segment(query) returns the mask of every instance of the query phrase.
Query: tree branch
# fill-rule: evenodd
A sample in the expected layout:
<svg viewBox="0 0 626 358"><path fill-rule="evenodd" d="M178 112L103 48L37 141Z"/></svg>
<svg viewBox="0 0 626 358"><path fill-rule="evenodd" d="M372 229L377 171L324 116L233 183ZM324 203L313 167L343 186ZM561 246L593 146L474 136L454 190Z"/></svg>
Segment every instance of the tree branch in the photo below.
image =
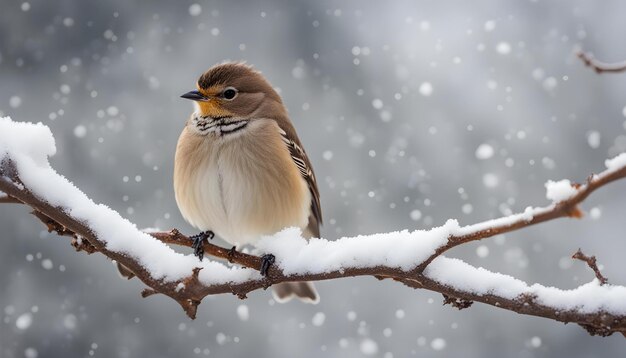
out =
<svg viewBox="0 0 626 358"><path fill-rule="evenodd" d="M182 278L173 280L158 278L143 264L139 257L108 247L109 238L101 237L89 222L74 216L75 211L65 207L53 206L43 197L48 186L38 191L28 186L16 164L9 156L0 161L0 191L34 209L33 213L52 232L72 238L72 245L79 251L90 253L98 252L123 265L136 275L147 287L141 294L146 297L159 293L171 297L181 306L189 317L195 318L198 306L206 295L232 293L243 299L250 292L282 282L315 281L360 276L372 276L378 278L391 278L415 289L425 289L444 294L445 302L459 308L468 308L473 301L523 314L543 317L562 322L580 324L592 334L609 335L615 332L626 333L626 316L620 306L614 309L613 304L626 301L626 287L609 285L595 286L593 282L570 291L564 291L539 285L527 285L511 277L476 268L457 260L443 257L442 253L463 243L478 240L561 217L581 217L582 213L577 206L595 190L616 180L626 177L626 155L613 162L605 172L592 176L582 185L573 184L574 192L564 200L544 208L529 209L524 213L463 227L444 227L436 229L449 229L460 233L452 235L432 249L434 253L415 260L413 266L404 268L393 260L384 265L354 261L350 264L322 266L316 270L285 272L277 252L277 264L271 266L266 277L257 274L262 264L259 256L233 251L208 242L204 244L206 254L231 261L248 269L236 269L237 275L227 279L211 276L211 280L203 279L203 270L218 268L218 263L204 261ZM193 241L175 229L168 232L156 232L149 234L162 242L190 247ZM554 301L554 296L569 294L568 298L580 298L575 291L579 289L591 291L595 294L594 302L580 301L580 305L572 306ZM314 240L300 251L288 253L297 257L308 249L330 244L321 240ZM38 168L50 176L58 175L49 167ZM340 239L349 243L367 239L358 237ZM144 240L144 237L133 237L128 240ZM375 251L371 255L381 254Z"/></svg>
<svg viewBox="0 0 626 358"><path fill-rule="evenodd" d="M12 197L6 195L2 195L2 193L0 193L0 204L7 203L17 203L21 204L22 203L18 200Z"/></svg>
<svg viewBox="0 0 626 358"><path fill-rule="evenodd" d="M505 217L499 220L495 220L472 225L472 227L479 228L484 227L484 229L472 230L469 234L449 237L447 244L438 248L435 253L416 268L416 272L421 272L438 256L455 247L469 242L491 237L541 223L558 218L565 217L581 218L584 214L578 207L591 193L609 183L626 177L626 168L621 168L620 170L609 172L603 175L590 175L587 180L586 184L573 184L577 189L577 193L569 198L565 200L547 207L536 210L540 213L534 215L529 221L523 214L520 214L518 219L512 221Z"/></svg>
<svg viewBox="0 0 626 358"><path fill-rule="evenodd" d="M270 268L268 278L254 279L242 283L225 285L203 285L198 280L199 270L195 270L189 277L179 282L165 283L152 279L148 273L131 258L106 249L104 244L96 237L90 229L70 216L61 208L53 207L33 195L19 184L18 178L14 177L12 181L3 176L0 180L0 189L35 209L34 215L46 225L49 231L53 231L60 235L73 237L73 245L77 250L89 253L98 252L123 264L134 272L140 280L150 287L141 292L144 298L157 293L165 294L178 302L190 318L195 318L197 306L205 295L231 292L244 299L249 292L281 282L326 280L346 277L367 275L389 277L401 282L409 287L443 293L446 302L458 308L467 308L474 301L523 314L545 317L562 322L571 322L578 323L593 334L607 335L616 332L626 332L626 317L609 314L604 312L582 313L574 310L568 311L559 310L538 303L535 297L528 295L510 299L492 294L478 294L454 288L431 279L422 272L410 272L388 267L352 268L319 274L286 275L278 268L274 266ZM232 254L230 250L210 243L205 243L204 247L208 255L231 260L239 264L259 270L261 262L260 257L239 252ZM193 241L175 229L168 232L151 233L152 236L164 242L190 247ZM485 229L482 234L488 236L493 232ZM8 171L6 163L0 174ZM601 183L608 183L613 180L604 179Z"/></svg>
<svg viewBox="0 0 626 358"><path fill-rule="evenodd" d="M9 160L3 160L0 166L0 190L28 205L34 209L33 214L45 224L49 231L54 231L60 235L73 237L72 245L79 251L83 250L89 253L99 252L112 259L122 263L132 271L142 282L160 292L173 298L184 308L188 305L189 298L182 296L176 289L176 283L161 283L153 280L148 271L135 260L122 254L107 249L105 243L93 233L91 229L83 223L69 215L63 208L54 207L31 193L23 184L18 176L13 162ZM186 308L185 310L190 317L195 316L195 312L191 313ZM82 240L86 240L89 244L84 244Z"/></svg>
<svg viewBox="0 0 626 358"><path fill-rule="evenodd" d="M232 263L236 263L244 267L251 268L260 272L262 262L261 258L257 256L244 253L231 249L227 249L209 242L204 242L203 247L205 254L208 255L226 260ZM172 244L191 248L193 244L193 240L176 229L165 232L149 232L150 235L158 240L168 244Z"/></svg>
<svg viewBox="0 0 626 358"><path fill-rule="evenodd" d="M614 73L618 73L626 71L626 62L612 63L608 63L602 62L594 58L593 53L589 52L578 51L576 54L583 62L587 66L595 70L596 73L600 74L604 72Z"/></svg>
<svg viewBox="0 0 626 358"><path fill-rule="evenodd" d="M580 248L576 252L572 257L573 259L577 259L582 261L586 263L594 272L596 277L602 286L608 282L608 280L601 273L597 265L596 258L595 256L588 256L583 253Z"/></svg>

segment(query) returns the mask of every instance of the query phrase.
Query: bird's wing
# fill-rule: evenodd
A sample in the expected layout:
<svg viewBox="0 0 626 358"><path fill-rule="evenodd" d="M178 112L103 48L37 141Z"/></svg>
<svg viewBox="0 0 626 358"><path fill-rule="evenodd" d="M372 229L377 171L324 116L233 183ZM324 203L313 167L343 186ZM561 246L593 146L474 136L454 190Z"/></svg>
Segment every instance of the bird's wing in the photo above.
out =
<svg viewBox="0 0 626 358"><path fill-rule="evenodd" d="M279 123L280 132L281 136L289 151L292 159L294 163L297 167L301 175L305 180L309 188L311 195L311 216L309 220L308 228L313 236L319 237L319 227L322 223L322 216L319 192L315 175L310 161L297 135L293 126L290 122Z"/></svg>

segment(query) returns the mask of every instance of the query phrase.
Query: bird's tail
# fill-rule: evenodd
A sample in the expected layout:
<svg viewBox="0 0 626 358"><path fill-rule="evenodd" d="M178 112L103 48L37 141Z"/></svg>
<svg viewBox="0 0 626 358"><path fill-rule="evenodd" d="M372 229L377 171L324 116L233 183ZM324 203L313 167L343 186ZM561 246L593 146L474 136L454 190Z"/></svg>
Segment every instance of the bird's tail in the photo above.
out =
<svg viewBox="0 0 626 358"><path fill-rule="evenodd" d="M273 285L273 295L275 300L280 303L284 303L290 301L294 296L306 303L317 304L319 301L319 296L313 284L309 282L286 282Z"/></svg>

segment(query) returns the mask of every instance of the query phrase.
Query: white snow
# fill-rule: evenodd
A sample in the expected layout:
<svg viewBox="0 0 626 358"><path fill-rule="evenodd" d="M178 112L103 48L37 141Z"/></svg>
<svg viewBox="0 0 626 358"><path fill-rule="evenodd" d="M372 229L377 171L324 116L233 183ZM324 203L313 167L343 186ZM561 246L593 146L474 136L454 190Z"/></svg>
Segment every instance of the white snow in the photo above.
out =
<svg viewBox="0 0 626 358"><path fill-rule="evenodd" d="M115 106L109 106L106 111L109 116L114 117L118 115L119 113L119 109Z"/></svg>
<svg viewBox="0 0 626 358"><path fill-rule="evenodd" d="M27 358L37 358L38 356L38 352L35 348L31 347L29 347L24 350L24 357Z"/></svg>
<svg viewBox="0 0 626 358"><path fill-rule="evenodd" d="M488 247L484 245L479 245L481 246L477 247L476 252L477 256L481 258L486 258L489 254L489 249Z"/></svg>
<svg viewBox="0 0 626 358"><path fill-rule="evenodd" d="M119 213L102 204L96 204L64 177L55 172L48 162L48 157L56 154L56 146L50 128L40 123L15 122L8 118L0 118L0 157L8 156L15 164L21 180L34 194L45 199L52 205L64 207L71 216L84 221L105 244L108 250L127 254L136 258L150 273L153 278L168 281L175 281L189 276L195 267L201 267L199 278L205 284L240 282L253 278L260 278L259 274L254 270L228 266L205 259L202 263L192 255L183 255L174 251L170 247L138 229L133 223L121 217Z"/></svg>
<svg viewBox="0 0 626 358"><path fill-rule="evenodd" d="M87 128L83 125L77 125L74 129L73 131L74 135L78 138L84 138L87 132Z"/></svg>
<svg viewBox="0 0 626 358"><path fill-rule="evenodd" d="M242 304L238 306L236 311L237 313L237 315L241 321L247 321L249 318L249 309L247 305L243 304Z"/></svg>
<svg viewBox="0 0 626 358"><path fill-rule="evenodd" d="M483 160L491 158L494 154L494 150L492 146L486 143L482 143L484 144L479 145L476 150L475 153L476 158L479 159Z"/></svg>
<svg viewBox="0 0 626 358"><path fill-rule="evenodd" d="M529 347L530 346L533 348L538 348L541 346L542 342L540 337L535 336L531 338L528 343L529 343Z"/></svg>
<svg viewBox="0 0 626 358"><path fill-rule="evenodd" d="M66 329L71 330L75 329L77 326L78 321L77 317L73 314L68 314L64 317L63 321L63 325Z"/></svg>
<svg viewBox="0 0 626 358"><path fill-rule="evenodd" d="M441 338L436 338L431 341L431 348L436 351L438 351L442 350L446 347L446 343L445 339Z"/></svg>
<svg viewBox="0 0 626 358"><path fill-rule="evenodd" d="M416 209L410 212L410 218L415 221L417 221L421 219L422 215L421 211L420 211Z"/></svg>
<svg viewBox="0 0 626 358"><path fill-rule="evenodd" d="M528 221L532 220L534 216L548 210L550 208L537 208L527 207L524 212L511 215L495 219L489 220L474 224L464 226L456 232L460 235L468 235L473 233L491 228L495 226L504 226L511 225L516 222L523 221Z"/></svg>
<svg viewBox="0 0 626 358"><path fill-rule="evenodd" d="M75 22L73 18L67 17L63 19L63 22L64 26L68 27L72 27L73 26Z"/></svg>
<svg viewBox="0 0 626 358"><path fill-rule="evenodd" d="M190 15L193 16L199 16L202 12L202 8L200 4L195 3L191 5L190 5L188 10Z"/></svg>
<svg viewBox="0 0 626 358"><path fill-rule="evenodd" d="M11 108L17 108L21 105L22 101L22 99L18 96L12 96L11 98L10 96L9 104Z"/></svg>
<svg viewBox="0 0 626 358"><path fill-rule="evenodd" d="M205 284L232 283L261 278L255 270L228 266L206 259L200 263L195 256L177 253L165 244L155 239L105 205L95 203L65 178L54 171L47 159L56 153L56 145L49 128L41 124L14 122L9 118L0 118L0 159L7 157L13 160L22 182L36 195L43 198L53 205L63 207L72 216L86 223L106 245L107 249L132 256L155 278L170 282L189 276L195 267L202 267L198 278ZM428 258L452 236L468 235L497 226L508 226L518 222L531 220L537 215L552 209L555 202L571 197L576 191L567 180L546 183L548 198L554 202L549 206L537 208L527 207L524 212L461 227L457 221L451 218L444 225L427 230L403 231L343 238L333 241L322 239L304 240L300 229L288 228L274 235L261 238L256 247L258 252L275 254L277 266L286 274L311 274L381 266L393 267L408 271L414 268ZM603 310L611 313L626 314L626 287L599 284L596 280L571 290L563 290L537 284L531 285L510 276L474 267L460 260L438 256L424 271L425 276L442 284L479 295L492 294L511 299L527 294L534 295L540 304L560 309L587 312ZM600 178L626 166L626 153L606 161L607 169L594 178ZM366 339L360 343L363 354L376 354L378 348L375 341ZM241 306L237 309L240 319L245 320L248 308ZM488 255L487 247L476 250L479 257ZM313 318L314 323L323 323L322 314ZM23 317L20 326L27 326L28 317ZM445 346L445 342L438 341L432 348Z"/></svg>
<svg viewBox="0 0 626 358"><path fill-rule="evenodd" d="M480 295L491 294L512 300L523 294L534 295L539 304L564 310L576 310L582 313L589 313L601 310L616 314L626 314L626 286L600 285L597 279L573 289L565 290L553 287L548 287L538 284L529 285L520 280L504 274L491 272L483 268L476 268L458 259L439 256L423 271L426 276L442 284L448 285L465 291Z"/></svg>
<svg viewBox="0 0 626 358"><path fill-rule="evenodd" d="M548 157L543 157L542 160L543 167L550 170L555 168L555 161L552 159Z"/></svg>
<svg viewBox="0 0 626 358"><path fill-rule="evenodd" d="M424 82L420 85L418 90L421 95L427 97L433 94L433 87L431 83L429 82Z"/></svg>
<svg viewBox="0 0 626 358"><path fill-rule="evenodd" d="M546 197L554 203L558 203L568 199L572 197L578 193L578 190L572 186L572 184L569 180L565 179L556 182L551 180L545 183L546 191Z"/></svg>
<svg viewBox="0 0 626 358"><path fill-rule="evenodd" d="M396 232L363 236L341 238L335 241L330 241L323 239L313 239L307 242L301 235L301 230L297 228L288 228L272 236L264 237L255 245L262 252L270 252L274 254L278 263L286 274L305 273L319 273L345 269L351 267L372 267L383 265L409 270L426 259L435 252L436 248L446 243L449 236L456 234L461 228L456 220L448 220L445 225L428 230L418 230L410 232L406 230Z"/></svg>
<svg viewBox="0 0 626 358"><path fill-rule="evenodd" d="M457 220L450 219L444 225L427 230L403 231L343 238L333 241L329 241L325 239L312 239L308 241L302 238L300 228L288 228L274 235L264 237L255 245L261 253L271 253L276 256L276 260L286 274L322 273L354 267L364 268L383 265L408 270L417 266L435 252L438 247L447 243L448 237L453 236L467 235L496 226L509 225L521 221L530 221L536 215L550 209L528 207L524 212L471 225L461 227Z"/></svg>
<svg viewBox="0 0 626 358"><path fill-rule="evenodd" d="M494 30L496 26L496 22L493 20L487 20L484 25L484 29L486 32L490 32Z"/></svg>
<svg viewBox="0 0 626 358"><path fill-rule="evenodd" d="M608 170L603 173L599 175L605 174L608 174L616 171L625 167L626 167L626 153L622 153L611 159L607 159L605 162L605 165L607 169Z"/></svg>
<svg viewBox="0 0 626 358"><path fill-rule="evenodd" d="M492 173L485 173L483 176L483 185L488 188L494 188L498 186L499 184L499 178L496 174Z"/></svg>
<svg viewBox="0 0 626 358"><path fill-rule="evenodd" d="M537 68L532 71L532 77L536 80L538 81L543 79L545 76L545 71L541 68Z"/></svg>
<svg viewBox="0 0 626 358"><path fill-rule="evenodd" d="M602 210L598 207L594 207L590 209L589 213L591 218L594 219L598 219L600 218L602 214Z"/></svg>
<svg viewBox="0 0 626 358"><path fill-rule="evenodd" d="M317 327L319 327L323 325L325 321L326 317L324 313L322 312L317 312L312 318L312 324Z"/></svg>
<svg viewBox="0 0 626 358"><path fill-rule="evenodd" d="M374 355L378 353L378 344L373 340L369 338L364 338L361 342L359 347L362 354L370 356L370 355Z"/></svg>
<svg viewBox="0 0 626 358"><path fill-rule="evenodd" d="M346 315L346 316L349 321L353 321L356 320L357 316L356 312L352 311L349 311Z"/></svg>
<svg viewBox="0 0 626 358"><path fill-rule="evenodd" d="M379 109L383 108L383 104L384 105L382 100L378 98L374 98L376 99L372 100L372 105L375 109Z"/></svg>
<svg viewBox="0 0 626 358"><path fill-rule="evenodd" d="M558 83L557 79L551 76L547 78L542 82L542 84L543 88L547 91L552 91L557 87Z"/></svg>
<svg viewBox="0 0 626 358"><path fill-rule="evenodd" d="M31 325L33 321L33 315L29 312L28 312L21 315L16 319L15 323L16 327L20 330L24 330L28 329Z"/></svg>
<svg viewBox="0 0 626 358"><path fill-rule="evenodd" d="M49 259L43 259L41 263L42 267L46 270L50 270L53 269L54 266L52 261Z"/></svg>
<svg viewBox="0 0 626 358"><path fill-rule="evenodd" d="M508 55L511 51L511 45L507 42L501 42L497 44L496 49L497 52L502 55Z"/></svg>
<svg viewBox="0 0 626 358"><path fill-rule="evenodd" d="M599 132L597 131L592 131L587 134L587 140L588 144L591 148L596 149L600 146L601 142L601 136Z"/></svg>

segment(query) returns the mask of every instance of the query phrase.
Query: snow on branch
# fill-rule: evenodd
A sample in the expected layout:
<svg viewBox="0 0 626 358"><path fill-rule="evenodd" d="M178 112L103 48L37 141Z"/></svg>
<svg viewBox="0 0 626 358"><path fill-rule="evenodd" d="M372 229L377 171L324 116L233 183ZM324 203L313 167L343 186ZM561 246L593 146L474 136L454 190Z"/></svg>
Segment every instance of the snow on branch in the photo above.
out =
<svg viewBox="0 0 626 358"><path fill-rule="evenodd" d="M596 279L575 289L567 290L526 283L510 276L474 267L458 259L443 257L442 253L461 244L490 237L561 217L583 217L578 205L595 190L613 181L626 177L626 153L607 161L605 170L599 174L590 176L584 184L573 184L568 181L547 183L547 196L553 203L544 207L528 207L525 212L466 226L460 226L456 220L448 220L444 225L427 230L403 231L345 238L332 241L321 239L305 240L298 229L288 228L275 235L262 238L256 247L259 254L272 253L277 259L264 278L260 275L261 259L259 255L247 254L208 243L204 243L205 255L227 260L235 265L231 266L205 258L201 263L192 255L183 255L172 250L167 244L191 247L192 240L175 229L167 232L144 232L103 204L96 204L64 177L55 172L47 160L56 152L54 139L48 127L41 124L16 122L4 117L0 122L0 190L7 195L1 202L20 202L33 208L33 214L51 230L63 236L70 236L76 250L91 253L98 252L124 265L148 287L141 293L145 297L159 293L170 297L180 304L190 318L195 318L198 305L206 295L232 293L243 299L250 292L282 282L326 280L356 276L373 276L379 278L391 278L413 288L425 289L444 294L444 302L460 309L469 307L475 301L522 314L539 316L562 322L580 324L592 334L607 335L626 332L626 287L607 284L595 266ZM577 258L596 264L594 260L581 253Z"/></svg>

